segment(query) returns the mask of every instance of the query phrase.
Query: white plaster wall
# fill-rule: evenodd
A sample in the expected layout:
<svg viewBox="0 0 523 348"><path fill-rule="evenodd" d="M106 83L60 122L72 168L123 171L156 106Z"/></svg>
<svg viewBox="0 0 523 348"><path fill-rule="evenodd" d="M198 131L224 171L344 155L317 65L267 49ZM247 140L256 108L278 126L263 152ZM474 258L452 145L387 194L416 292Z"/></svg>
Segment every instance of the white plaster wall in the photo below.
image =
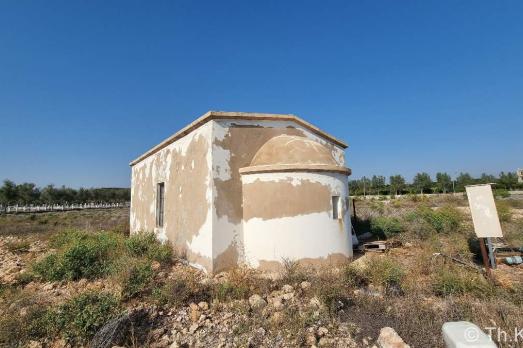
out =
<svg viewBox="0 0 523 348"><path fill-rule="evenodd" d="M307 180L329 186L333 195L339 195L343 203L343 224L332 218L332 211L265 220L258 218L253 218L243 222L245 253L245 262L252 267L259 267L259 260L281 262L283 258L298 260L306 258L326 258L331 254L342 254L348 257L352 257L352 240L350 232L350 214L344 198L348 196L347 178L344 174L330 173L261 173L257 174L242 175L242 180L244 184L253 182L257 180L268 181L292 180L295 185L299 185L302 180Z"/></svg>

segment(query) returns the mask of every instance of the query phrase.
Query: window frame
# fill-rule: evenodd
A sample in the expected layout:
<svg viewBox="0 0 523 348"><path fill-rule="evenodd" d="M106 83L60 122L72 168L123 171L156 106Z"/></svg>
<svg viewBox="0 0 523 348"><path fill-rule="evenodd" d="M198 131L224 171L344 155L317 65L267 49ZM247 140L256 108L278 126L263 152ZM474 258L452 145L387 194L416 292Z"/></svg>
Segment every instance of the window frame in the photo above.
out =
<svg viewBox="0 0 523 348"><path fill-rule="evenodd" d="M333 220L337 220L341 219L341 215L342 216L340 207L341 197L338 195L333 195L331 196L332 210L332 218Z"/></svg>
<svg viewBox="0 0 523 348"><path fill-rule="evenodd" d="M159 182L156 186L156 227L161 228L163 228L164 224L165 199L165 183L163 182Z"/></svg>

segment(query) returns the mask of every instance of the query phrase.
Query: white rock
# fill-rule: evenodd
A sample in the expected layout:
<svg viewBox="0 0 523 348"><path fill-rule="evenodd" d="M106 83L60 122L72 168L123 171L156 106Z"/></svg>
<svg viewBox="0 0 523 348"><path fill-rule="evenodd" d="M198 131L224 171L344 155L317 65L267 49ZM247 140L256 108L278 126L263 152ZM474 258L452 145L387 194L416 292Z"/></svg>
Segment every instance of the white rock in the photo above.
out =
<svg viewBox="0 0 523 348"><path fill-rule="evenodd" d="M282 289L284 293L289 293L294 291L294 288L290 285L287 284L283 285Z"/></svg>
<svg viewBox="0 0 523 348"><path fill-rule="evenodd" d="M190 326L189 331L191 334L195 332L199 327L198 323L194 323Z"/></svg>
<svg viewBox="0 0 523 348"><path fill-rule="evenodd" d="M380 334L377 341L378 347L383 348L410 348L396 332L393 328L385 327L380 330Z"/></svg>
<svg viewBox="0 0 523 348"><path fill-rule="evenodd" d="M198 306L200 309L205 311L208 310L209 306L207 302L201 301L203 302L199 302L198 305Z"/></svg>
<svg viewBox="0 0 523 348"><path fill-rule="evenodd" d="M304 290L306 290L310 288L311 287L311 283L307 281L303 281L302 283L301 281L300 287Z"/></svg>
<svg viewBox="0 0 523 348"><path fill-rule="evenodd" d="M317 334L320 338L321 337L325 336L328 332L328 329L324 327L320 327L319 329L318 327Z"/></svg>
<svg viewBox="0 0 523 348"><path fill-rule="evenodd" d="M249 298L249 302L250 306L252 309L256 310L264 308L267 304L267 303L260 295L254 294Z"/></svg>

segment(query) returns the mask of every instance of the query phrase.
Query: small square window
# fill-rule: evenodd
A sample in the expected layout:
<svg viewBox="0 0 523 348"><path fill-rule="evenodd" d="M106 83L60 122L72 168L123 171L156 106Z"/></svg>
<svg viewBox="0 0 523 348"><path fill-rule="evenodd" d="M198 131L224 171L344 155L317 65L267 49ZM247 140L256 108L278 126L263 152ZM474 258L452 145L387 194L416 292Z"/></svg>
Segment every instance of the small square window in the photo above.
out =
<svg viewBox="0 0 523 348"><path fill-rule="evenodd" d="M332 215L333 219L339 219L341 216L340 201L340 197L338 196L332 196L332 203L333 213Z"/></svg>
<svg viewBox="0 0 523 348"><path fill-rule="evenodd" d="M156 209L156 226L159 227L163 227L164 219L164 183L157 183Z"/></svg>

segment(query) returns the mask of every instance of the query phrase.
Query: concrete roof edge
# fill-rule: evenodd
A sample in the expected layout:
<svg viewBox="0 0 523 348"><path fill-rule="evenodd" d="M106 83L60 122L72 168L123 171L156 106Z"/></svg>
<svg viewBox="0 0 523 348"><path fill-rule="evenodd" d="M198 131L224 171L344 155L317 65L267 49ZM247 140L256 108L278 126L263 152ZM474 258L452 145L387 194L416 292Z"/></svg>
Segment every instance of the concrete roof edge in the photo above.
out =
<svg viewBox="0 0 523 348"><path fill-rule="evenodd" d="M236 119L251 120L279 120L292 121L306 128L317 135L327 139L337 145L343 148L347 148L348 144L323 131L317 127L295 115L291 114L276 114L264 113L242 112L208 111L198 118L143 154L129 163L130 167L136 164L165 147L195 130L209 121L217 119L221 120L228 119L232 120Z"/></svg>

